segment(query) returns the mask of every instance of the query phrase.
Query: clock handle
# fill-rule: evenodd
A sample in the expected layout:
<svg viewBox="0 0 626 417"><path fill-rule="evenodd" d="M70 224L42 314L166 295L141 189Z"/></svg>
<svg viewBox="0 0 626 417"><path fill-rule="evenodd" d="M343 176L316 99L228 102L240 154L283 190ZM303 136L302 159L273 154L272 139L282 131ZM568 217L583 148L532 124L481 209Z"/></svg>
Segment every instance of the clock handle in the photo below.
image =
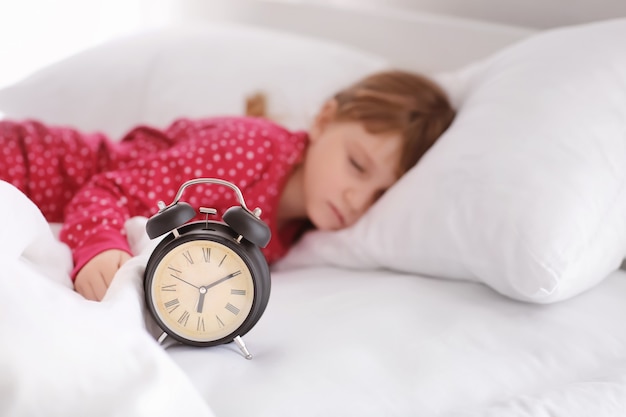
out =
<svg viewBox="0 0 626 417"><path fill-rule="evenodd" d="M190 186L202 183L211 183L226 186L230 188L234 191L241 206L248 211L251 212L247 207L242 193L240 189L234 184L228 181L223 180L215 178L198 178L191 180L189 180L182 184L177 193L173 201L169 205L162 208L161 210L163 210L174 205L178 203L185 189Z"/></svg>

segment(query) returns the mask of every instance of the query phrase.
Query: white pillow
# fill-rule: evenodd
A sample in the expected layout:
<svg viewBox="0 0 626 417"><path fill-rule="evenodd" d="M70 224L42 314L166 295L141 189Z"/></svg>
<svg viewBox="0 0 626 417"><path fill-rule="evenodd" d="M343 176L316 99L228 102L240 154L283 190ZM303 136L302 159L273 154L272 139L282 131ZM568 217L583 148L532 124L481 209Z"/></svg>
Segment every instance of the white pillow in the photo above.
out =
<svg viewBox="0 0 626 417"><path fill-rule="evenodd" d="M0 112L7 118L37 118L49 123L68 124L87 131L102 130L116 138L140 122L163 127L176 117L200 117L244 113L246 96L257 91L266 91L271 117L289 128L308 128L309 122L323 101L335 91L371 72L388 67L386 59L338 44L270 30L236 25L218 24L209 27L169 28L112 41L57 63L0 92Z"/></svg>
<svg viewBox="0 0 626 417"><path fill-rule="evenodd" d="M449 129L419 164L406 175L353 228L335 233L315 232L305 237L283 263L284 267L322 262L357 268L381 267L438 277L480 281L513 298L542 303L565 299L593 286L618 267L626 252L626 55L624 47L626 36L626 18L545 32L507 48L479 65L439 78L444 85L452 85L461 96L453 98L460 106L457 118Z"/></svg>

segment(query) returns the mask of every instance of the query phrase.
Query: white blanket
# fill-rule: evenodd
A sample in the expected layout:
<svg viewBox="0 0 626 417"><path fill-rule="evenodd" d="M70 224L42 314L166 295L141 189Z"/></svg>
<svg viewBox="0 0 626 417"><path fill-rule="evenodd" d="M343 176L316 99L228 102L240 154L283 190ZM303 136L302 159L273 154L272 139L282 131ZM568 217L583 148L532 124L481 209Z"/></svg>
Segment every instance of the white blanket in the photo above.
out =
<svg viewBox="0 0 626 417"><path fill-rule="evenodd" d="M100 303L87 301L73 291L69 277L71 256L67 247L57 241L38 209L16 189L0 181L0 217L2 221L0 295L0 416L144 416L148 417L181 415L212 416L212 412L185 375L145 329L141 283L143 261L140 257L132 260L121 270L104 301Z"/></svg>

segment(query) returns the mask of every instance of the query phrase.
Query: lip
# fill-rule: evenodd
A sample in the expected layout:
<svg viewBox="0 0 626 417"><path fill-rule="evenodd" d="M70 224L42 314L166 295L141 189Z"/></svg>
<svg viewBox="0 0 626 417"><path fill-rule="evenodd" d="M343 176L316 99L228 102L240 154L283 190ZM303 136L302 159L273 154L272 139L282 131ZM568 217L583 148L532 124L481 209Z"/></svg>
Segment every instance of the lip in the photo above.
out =
<svg viewBox="0 0 626 417"><path fill-rule="evenodd" d="M340 223L340 227L344 227L346 223L345 217L342 214L338 209L336 206L331 203L328 203L331 209Z"/></svg>

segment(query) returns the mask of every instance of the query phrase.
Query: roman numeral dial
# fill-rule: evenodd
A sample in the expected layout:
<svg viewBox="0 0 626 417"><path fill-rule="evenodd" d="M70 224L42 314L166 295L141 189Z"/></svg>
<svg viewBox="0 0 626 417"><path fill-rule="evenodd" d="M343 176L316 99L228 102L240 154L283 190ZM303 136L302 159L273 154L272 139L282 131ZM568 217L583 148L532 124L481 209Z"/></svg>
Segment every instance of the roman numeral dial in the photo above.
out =
<svg viewBox="0 0 626 417"><path fill-rule="evenodd" d="M156 267L150 287L150 295L158 320L178 335L186 339L199 342L209 342L221 339L229 335L239 328L251 312L255 291L252 276L246 262L231 248L220 243L208 240L194 240L179 244L163 256Z"/></svg>

